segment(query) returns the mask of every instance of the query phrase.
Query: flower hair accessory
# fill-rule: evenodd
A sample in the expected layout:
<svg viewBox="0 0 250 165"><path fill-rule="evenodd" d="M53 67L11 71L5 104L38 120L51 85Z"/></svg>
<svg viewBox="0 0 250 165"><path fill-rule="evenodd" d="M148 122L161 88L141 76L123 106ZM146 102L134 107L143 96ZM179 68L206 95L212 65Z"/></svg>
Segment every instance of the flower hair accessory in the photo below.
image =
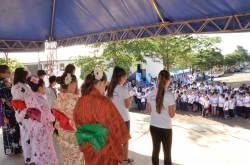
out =
<svg viewBox="0 0 250 165"><path fill-rule="evenodd" d="M72 77L70 73L67 73L67 76L66 76L64 81L65 85L69 85L72 81Z"/></svg>
<svg viewBox="0 0 250 165"><path fill-rule="evenodd" d="M101 80L103 76L103 71L98 67L97 66L94 70L94 75L96 80Z"/></svg>
<svg viewBox="0 0 250 165"><path fill-rule="evenodd" d="M38 84L39 80L37 77L33 76L32 75L30 81L35 84Z"/></svg>

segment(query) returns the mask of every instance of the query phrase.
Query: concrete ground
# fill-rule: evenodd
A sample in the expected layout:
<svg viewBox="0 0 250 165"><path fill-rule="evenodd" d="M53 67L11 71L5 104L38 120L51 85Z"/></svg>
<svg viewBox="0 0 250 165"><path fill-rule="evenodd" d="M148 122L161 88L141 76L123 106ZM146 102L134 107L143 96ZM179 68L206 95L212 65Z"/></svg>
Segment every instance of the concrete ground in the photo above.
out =
<svg viewBox="0 0 250 165"><path fill-rule="evenodd" d="M190 112L182 113L178 113L173 120L173 134L172 157L174 165L250 165L250 121L240 118L224 120L225 119L211 118L203 118L198 114L194 114ZM145 114L131 113L131 132L132 138L130 141L130 157L134 158L135 162L134 165L151 165L151 160L152 144L149 129L149 124L150 116ZM231 74L217 80L224 81L237 85L240 83L250 83L250 68L243 73ZM5 156L3 152L2 138L0 138L0 165L24 165L22 155L12 156ZM163 155L161 150L160 157L162 165ZM2 133L0 129L0 137L2 137Z"/></svg>
<svg viewBox="0 0 250 165"><path fill-rule="evenodd" d="M218 119L209 119L200 117L198 114L187 113L178 114L173 121L173 137L172 158L174 165L246 165L250 165L250 158L248 157L250 152L250 121L240 118L228 120ZM131 113L131 126L132 138L130 141L130 157L134 158L135 162L134 165L151 165L151 159L152 145L149 130L149 124L150 116L143 114ZM0 152L0 165L24 165L22 155L14 156L4 156L2 145L1 145ZM160 155L160 159L163 160L163 155L161 151ZM2 137L0 143L2 144Z"/></svg>

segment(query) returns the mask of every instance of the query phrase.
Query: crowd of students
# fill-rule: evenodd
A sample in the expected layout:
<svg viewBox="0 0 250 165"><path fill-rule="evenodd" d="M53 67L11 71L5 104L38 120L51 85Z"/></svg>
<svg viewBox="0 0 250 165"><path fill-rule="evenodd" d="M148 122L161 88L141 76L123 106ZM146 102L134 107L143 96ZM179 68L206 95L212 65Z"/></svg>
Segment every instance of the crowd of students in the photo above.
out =
<svg viewBox="0 0 250 165"><path fill-rule="evenodd" d="M185 83L178 81L174 81L171 86L176 100L177 109L181 111L185 111L200 112L203 117L220 117L226 119L236 117L242 117L246 119L250 118L250 87L243 84L238 88L233 88L225 83L217 82L199 82Z"/></svg>
<svg viewBox="0 0 250 165"><path fill-rule="evenodd" d="M131 106L131 98L133 95L125 85L127 77L125 70L119 67L115 67L113 73L110 83L108 85L106 74L102 70L97 67L90 73L86 77L79 92L77 81L75 74L75 65L69 64L62 75L58 77L54 76L49 76L49 86L45 88L45 80L46 72L42 70L37 71L37 75L33 75L24 68L17 68L14 73L13 85L10 80L11 76L10 68L6 65L0 65L0 123L3 129L4 149L6 155L10 155L22 153L26 164L47 165L55 165L59 164L70 165L80 165L84 164L89 165L115 165L132 163L134 160L128 157L128 148L130 136L129 132L130 128L130 117L129 110ZM146 97L144 106L151 115L150 129L153 142L153 148L152 161L154 165L159 165L159 146L163 142L165 156L164 161L166 165L171 164L171 154L172 132L171 118L175 115L175 104L173 95L167 91L170 81L170 75L168 71L163 70L159 75L158 82L160 86L148 95L148 102L146 107ZM58 160L58 155L54 147L54 141L55 131L57 135L57 140L63 160ZM59 89L55 88L58 83Z"/></svg>

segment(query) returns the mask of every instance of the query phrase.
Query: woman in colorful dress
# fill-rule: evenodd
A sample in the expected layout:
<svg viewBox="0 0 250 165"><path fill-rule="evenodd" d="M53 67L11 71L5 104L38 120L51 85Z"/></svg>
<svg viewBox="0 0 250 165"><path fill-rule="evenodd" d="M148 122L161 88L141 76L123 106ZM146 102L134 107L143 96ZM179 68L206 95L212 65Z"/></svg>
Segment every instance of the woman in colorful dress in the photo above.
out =
<svg viewBox="0 0 250 165"><path fill-rule="evenodd" d="M30 76L32 77L28 78L28 82L31 88L34 93L31 99L32 105L30 105L31 109L28 109L28 112L33 111L32 115L28 113L30 118L32 118L32 122L30 124L30 139L32 151L32 159L36 165L57 165L57 158L54 146L53 139L53 134L54 130L53 123L55 119L53 115L46 99L45 100L46 89L44 81L34 76Z"/></svg>
<svg viewBox="0 0 250 165"><path fill-rule="evenodd" d="M10 103L11 103L12 98L11 91L11 85L9 81L8 80L10 77L11 73L9 67L6 65L0 65L0 100L2 104L0 108L1 108L0 112L0 116L3 122L1 124L0 122L0 127L3 126L3 133L4 151L6 155L8 155L17 154L22 152L22 149L20 143L20 129L15 117L15 112L13 108Z"/></svg>
<svg viewBox="0 0 250 165"><path fill-rule="evenodd" d="M56 123L56 127L60 136L58 138L61 149L62 155L64 159L62 163L64 165L84 165L83 155L80 151L79 146L76 140L75 133L75 125L73 119L73 111L76 103L79 97L75 93L77 86L77 81L76 76L73 75L69 73L67 74L63 74L61 77L61 89L57 99L56 99L53 110L54 114L58 120ZM66 118L65 119L73 129L70 130L66 128L62 125L62 121L61 115L65 116Z"/></svg>
<svg viewBox="0 0 250 165"><path fill-rule="evenodd" d="M78 101L75 108L74 113L74 119L77 129L76 137L81 149L84 154L85 161L86 165L118 165L122 162L124 158L124 154L123 145L127 143L130 137L128 130L121 116L116 108L110 99L104 96L107 80L105 73L98 68L97 68L86 76L84 83L81 90L82 96Z"/></svg>
<svg viewBox="0 0 250 165"><path fill-rule="evenodd" d="M12 86L11 91L13 97L12 100L12 104L15 108L15 116L20 128L21 142L23 153L25 163L29 164L33 163L32 158L31 152L30 135L30 125L32 121L32 120L28 118L26 114L27 112L27 107L30 107L28 106L33 104L31 99L32 95L32 91L27 83L27 79L28 73L24 68L18 68L15 70L14 77L14 86Z"/></svg>

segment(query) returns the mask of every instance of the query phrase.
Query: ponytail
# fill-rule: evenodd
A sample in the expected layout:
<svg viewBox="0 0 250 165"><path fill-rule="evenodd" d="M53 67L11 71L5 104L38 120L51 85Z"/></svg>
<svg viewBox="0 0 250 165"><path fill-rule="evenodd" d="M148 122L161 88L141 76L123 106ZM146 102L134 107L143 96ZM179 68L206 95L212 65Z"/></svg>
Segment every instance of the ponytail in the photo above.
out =
<svg viewBox="0 0 250 165"><path fill-rule="evenodd" d="M158 88L156 98L156 109L159 114L160 114L163 106L164 97L165 93L165 87L167 80L170 80L170 74L167 70L163 70L159 73L158 78Z"/></svg>
<svg viewBox="0 0 250 165"><path fill-rule="evenodd" d="M107 95L107 96L112 98L113 96L114 90L115 88L119 83L121 77L126 75L126 72L123 68L116 66L113 71L113 72L110 84L108 88Z"/></svg>

